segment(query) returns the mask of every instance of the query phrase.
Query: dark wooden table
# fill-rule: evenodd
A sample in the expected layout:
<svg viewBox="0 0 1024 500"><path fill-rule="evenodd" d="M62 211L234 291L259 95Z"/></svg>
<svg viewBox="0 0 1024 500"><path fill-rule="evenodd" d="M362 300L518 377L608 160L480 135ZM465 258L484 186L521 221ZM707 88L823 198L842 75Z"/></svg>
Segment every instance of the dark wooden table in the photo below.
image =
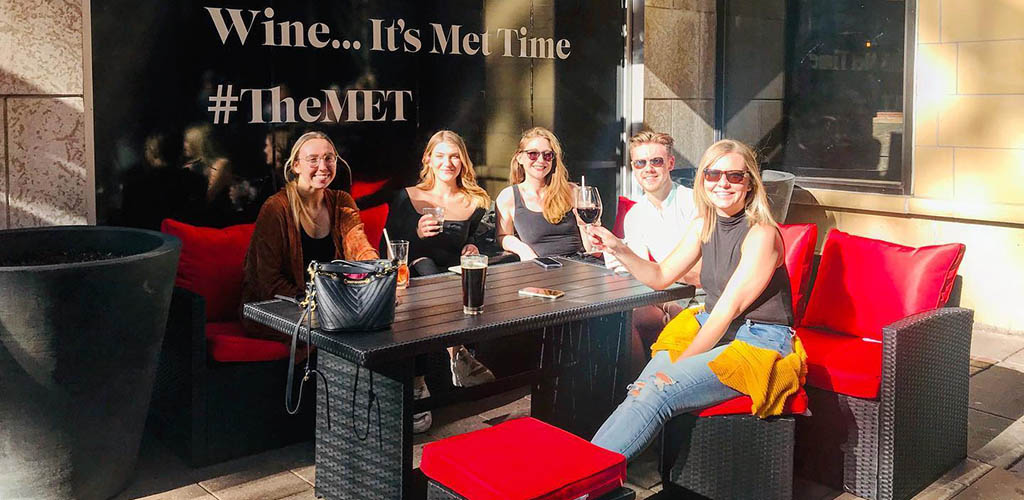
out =
<svg viewBox="0 0 1024 500"><path fill-rule="evenodd" d="M562 259L563 268L546 270L530 262L498 265L488 268L484 312L473 317L462 313L461 278L453 273L412 280L410 287L399 291L395 322L391 329L377 332L331 335L301 326L300 337L318 347L318 366L328 382L329 397L317 387L316 495L331 499L414 498L413 487L411 414L438 405L438 401L417 405L412 398L413 365L417 355L437 352L454 345L477 343L518 334L535 334L541 336L541 354L535 370L491 384L501 390L504 385L532 385L531 414L588 438L619 401L627 383L630 312L635 307L694 296L693 286L678 285L656 292L628 275L617 275L600 266ZM244 305L243 316L291 335L302 311L287 301L275 300ZM565 290L565 296L556 300L520 296L517 291L525 285ZM477 396L495 392L484 386L462 390ZM328 407L331 425L328 429Z"/></svg>

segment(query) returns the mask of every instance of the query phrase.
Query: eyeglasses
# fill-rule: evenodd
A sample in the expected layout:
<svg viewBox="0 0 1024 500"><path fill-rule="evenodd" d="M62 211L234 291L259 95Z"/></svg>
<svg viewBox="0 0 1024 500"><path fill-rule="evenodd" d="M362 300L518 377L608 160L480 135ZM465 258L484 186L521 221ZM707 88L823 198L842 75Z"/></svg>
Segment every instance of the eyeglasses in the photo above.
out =
<svg viewBox="0 0 1024 500"><path fill-rule="evenodd" d="M724 173L728 183L741 183L747 175L749 173L744 170L735 170L725 171L714 169L709 169L704 171L704 180L708 182L719 182L719 181Z"/></svg>
<svg viewBox="0 0 1024 500"><path fill-rule="evenodd" d="M536 161L539 157L543 157L544 160L549 162L553 161L555 157L555 153L552 151L545 151L543 152L531 150L523 152L529 157L530 161Z"/></svg>
<svg viewBox="0 0 1024 500"><path fill-rule="evenodd" d="M337 156L333 154L326 154L321 157L313 155L301 159L308 166L318 166L322 159L327 165L334 165L337 161Z"/></svg>
<svg viewBox="0 0 1024 500"><path fill-rule="evenodd" d="M662 167L665 163L665 159L662 157L656 157L648 159L641 159L630 161L634 169L642 169L646 167L648 163L653 167L658 168Z"/></svg>

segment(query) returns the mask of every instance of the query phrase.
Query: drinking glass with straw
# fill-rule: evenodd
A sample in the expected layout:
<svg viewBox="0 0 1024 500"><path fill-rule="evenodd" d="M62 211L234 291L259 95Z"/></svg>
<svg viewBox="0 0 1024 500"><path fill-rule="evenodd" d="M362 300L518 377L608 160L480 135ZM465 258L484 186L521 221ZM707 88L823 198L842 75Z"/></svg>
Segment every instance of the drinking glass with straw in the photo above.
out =
<svg viewBox="0 0 1024 500"><path fill-rule="evenodd" d="M386 228L383 233L387 245L388 255L389 259L398 264L397 283L398 288L404 288L408 286L410 275L408 265L409 240L390 240Z"/></svg>

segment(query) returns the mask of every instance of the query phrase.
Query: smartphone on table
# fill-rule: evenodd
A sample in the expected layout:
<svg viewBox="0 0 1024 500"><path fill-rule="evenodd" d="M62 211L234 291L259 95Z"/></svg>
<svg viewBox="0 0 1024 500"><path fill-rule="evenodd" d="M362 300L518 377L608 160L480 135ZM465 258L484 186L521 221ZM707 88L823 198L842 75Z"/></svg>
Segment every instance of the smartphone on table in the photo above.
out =
<svg viewBox="0 0 1024 500"><path fill-rule="evenodd" d="M553 258L549 257L539 257L534 259L534 262L538 265L546 269L558 268L562 267L562 263Z"/></svg>
<svg viewBox="0 0 1024 500"><path fill-rule="evenodd" d="M521 295L555 299L564 295L564 292L560 290L550 289L535 287L524 287L517 292Z"/></svg>

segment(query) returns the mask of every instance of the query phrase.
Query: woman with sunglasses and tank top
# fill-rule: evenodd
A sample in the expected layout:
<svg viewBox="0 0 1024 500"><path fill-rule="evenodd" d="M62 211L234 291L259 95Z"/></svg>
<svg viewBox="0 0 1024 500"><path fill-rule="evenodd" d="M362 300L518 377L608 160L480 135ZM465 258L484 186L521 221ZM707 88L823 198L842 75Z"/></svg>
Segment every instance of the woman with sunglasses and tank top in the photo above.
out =
<svg viewBox="0 0 1024 500"><path fill-rule="evenodd" d="M576 185L569 182L560 144L552 132L542 127L534 127L524 132L517 149L510 161L510 186L504 189L496 198L497 226L497 240L501 247L518 255L521 260L529 260L541 256L568 256L590 248L583 235L583 224L576 216L572 209Z"/></svg>
<svg viewBox="0 0 1024 500"><path fill-rule="evenodd" d="M592 442L633 459L651 443L663 425L675 415L711 406L747 393L754 402L754 413L762 417L781 412L784 399L799 390L800 374L805 372L805 356L791 329L793 318L788 275L785 266L783 240L771 213L753 150L739 141L725 140L713 144L701 157L696 176L694 200L698 215L677 247L658 264L636 254L603 227L593 227L588 231L593 245L615 256L637 279L658 290L671 285L702 259L700 279L707 296L704 313L687 309L666 325L653 348L654 355L635 383L629 386L626 398L598 430ZM767 398L755 388L772 380Z"/></svg>

